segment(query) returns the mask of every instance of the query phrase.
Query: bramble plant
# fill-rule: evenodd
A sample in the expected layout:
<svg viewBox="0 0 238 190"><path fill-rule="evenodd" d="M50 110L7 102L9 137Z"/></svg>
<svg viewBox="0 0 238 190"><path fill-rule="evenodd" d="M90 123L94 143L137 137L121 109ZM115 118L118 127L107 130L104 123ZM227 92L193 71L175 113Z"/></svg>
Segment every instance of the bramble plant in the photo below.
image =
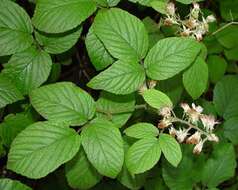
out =
<svg viewBox="0 0 238 190"><path fill-rule="evenodd" d="M238 65L238 0L109 0L0 0L0 61L1 65L0 82L0 190L67 190L71 189L114 190L134 189L157 190L238 190L237 165L238 151Z"/></svg>

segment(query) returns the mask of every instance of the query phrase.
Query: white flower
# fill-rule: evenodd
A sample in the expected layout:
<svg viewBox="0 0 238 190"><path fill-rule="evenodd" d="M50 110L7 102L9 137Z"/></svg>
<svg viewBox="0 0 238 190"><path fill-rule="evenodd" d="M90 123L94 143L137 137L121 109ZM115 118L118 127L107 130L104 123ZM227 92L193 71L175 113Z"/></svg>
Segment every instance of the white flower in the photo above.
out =
<svg viewBox="0 0 238 190"><path fill-rule="evenodd" d="M182 109L183 109L185 113L189 113L187 112L191 109L190 106L186 103L181 103L180 105Z"/></svg>
<svg viewBox="0 0 238 190"><path fill-rule="evenodd" d="M187 29L184 25L183 27L183 31L181 32L181 36L185 36L185 37L190 35L192 32L188 27Z"/></svg>
<svg viewBox="0 0 238 190"><path fill-rule="evenodd" d="M170 135L174 137L177 135L177 131L174 127L170 127L169 132Z"/></svg>
<svg viewBox="0 0 238 190"><path fill-rule="evenodd" d="M193 102L192 104L192 108L188 111L188 115L191 120L192 123L197 123L197 121L198 121L201 114L203 110L204 109L200 106L196 106Z"/></svg>
<svg viewBox="0 0 238 190"><path fill-rule="evenodd" d="M193 108L196 112L201 113L203 112L203 108L200 106L196 106L193 102L192 104L192 110Z"/></svg>
<svg viewBox="0 0 238 190"><path fill-rule="evenodd" d="M148 86L149 86L149 90L150 89L154 88L157 84L157 81L155 80L150 80Z"/></svg>
<svg viewBox="0 0 238 190"><path fill-rule="evenodd" d="M207 136L207 139L210 141L219 142L219 138L214 134L211 134Z"/></svg>
<svg viewBox="0 0 238 190"><path fill-rule="evenodd" d="M201 120L204 127L207 131L211 131L213 130L215 125L220 123L218 121L217 122L214 116L212 115L201 115L200 117L200 121Z"/></svg>
<svg viewBox="0 0 238 190"><path fill-rule="evenodd" d="M181 128L177 131L176 136L177 134L177 140L181 143L184 141L188 134L188 131L185 129L181 129Z"/></svg>
<svg viewBox="0 0 238 190"><path fill-rule="evenodd" d="M189 144L198 144L200 142L201 138L201 133L197 131L198 132L196 132L186 140L186 143Z"/></svg>
<svg viewBox="0 0 238 190"><path fill-rule="evenodd" d="M147 89L147 84L145 82L139 89L139 94L143 94L148 88Z"/></svg>
<svg viewBox="0 0 238 190"><path fill-rule="evenodd" d="M198 3L193 3L193 8L197 10L200 10L200 7Z"/></svg>
<svg viewBox="0 0 238 190"><path fill-rule="evenodd" d="M172 16L175 15L175 4L171 2L167 4L166 10L168 14Z"/></svg>
<svg viewBox="0 0 238 190"><path fill-rule="evenodd" d="M215 22L216 20L216 19L213 15L209 15L208 17L207 15L206 21L209 23Z"/></svg>
<svg viewBox="0 0 238 190"><path fill-rule="evenodd" d="M171 107L166 106L166 107L161 108L160 111L160 115L166 118L170 117L171 115L171 111L172 111Z"/></svg>
<svg viewBox="0 0 238 190"><path fill-rule="evenodd" d="M171 125L172 125L172 123L170 119L164 118L163 118L158 125L158 128L162 129L166 128Z"/></svg>
<svg viewBox="0 0 238 190"><path fill-rule="evenodd" d="M203 146L203 145L205 141L201 140L200 141L194 148L193 151L194 154L200 154L202 150Z"/></svg>

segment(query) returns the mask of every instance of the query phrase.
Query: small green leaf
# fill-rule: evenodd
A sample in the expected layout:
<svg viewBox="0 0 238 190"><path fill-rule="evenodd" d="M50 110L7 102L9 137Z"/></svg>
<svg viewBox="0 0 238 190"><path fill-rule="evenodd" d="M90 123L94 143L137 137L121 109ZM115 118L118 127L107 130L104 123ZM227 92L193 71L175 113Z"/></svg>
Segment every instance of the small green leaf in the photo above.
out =
<svg viewBox="0 0 238 190"><path fill-rule="evenodd" d="M139 139L144 138L155 137L159 135L159 130L153 125L149 123L138 123L136 124L135 124L124 130L124 132L127 136L137 138Z"/></svg>
<svg viewBox="0 0 238 190"><path fill-rule="evenodd" d="M236 164L236 159L234 147L230 144L219 143L216 147L211 158L208 159L203 170L203 181L202 179L203 184L208 186L209 187L215 187L217 186L224 181L234 176L235 172Z"/></svg>
<svg viewBox="0 0 238 190"><path fill-rule="evenodd" d="M41 178L52 172L59 167L59 166L72 159L78 151L80 146L80 137L75 131L64 124L60 124L55 122L38 122L28 127L19 134L14 140L11 147L8 157L7 168L17 173L32 179L36 179Z"/></svg>
<svg viewBox="0 0 238 190"><path fill-rule="evenodd" d="M195 59L199 52L200 52L201 48L200 44L198 43L194 40L189 38L170 37L161 40L151 49L145 59L145 63L146 73L149 77L155 80L164 80L172 77L188 67Z"/></svg>
<svg viewBox="0 0 238 190"><path fill-rule="evenodd" d="M94 89L100 89L116 94L129 94L138 90L143 84L145 80L145 75L143 67L134 61L131 61L119 60L106 70L102 72L98 75L93 78L88 84L88 86Z"/></svg>
<svg viewBox="0 0 238 190"><path fill-rule="evenodd" d="M11 1L7 0L1 0L0 7L1 12L0 13L0 56L9 55L22 51L30 47L33 42L33 36L32 38L33 27L32 27L30 18L23 8L21 7L17 4Z"/></svg>
<svg viewBox="0 0 238 190"><path fill-rule="evenodd" d="M82 30L82 28L81 27L69 33L59 34L45 34L37 32L35 32L35 36L38 42L43 48L45 51L51 54L59 54L64 52L68 50L74 46L78 40L81 34Z"/></svg>
<svg viewBox="0 0 238 190"><path fill-rule="evenodd" d="M99 173L108 177L114 178L118 175L122 168L124 159L123 141L119 129L112 123L104 119L95 119L87 125L84 128L82 132L82 141L83 147L89 160Z"/></svg>
<svg viewBox="0 0 238 190"><path fill-rule="evenodd" d="M23 93L21 94L28 94L34 89L38 87L46 81L50 73L52 64L51 58L48 53L45 52L41 50L39 50L33 47L31 47L24 51L13 55L10 59L8 63L4 65L4 69L2 72L12 79L16 85L18 89Z"/></svg>
<svg viewBox="0 0 238 190"><path fill-rule="evenodd" d="M78 189L76 188L83 189L90 189L100 181L102 177L98 173L94 167L93 169L93 167L88 160L85 153L83 149L81 148L77 155L69 162L66 165L66 174L67 180L70 186L73 188Z"/></svg>
<svg viewBox="0 0 238 190"><path fill-rule="evenodd" d="M150 90L146 90L143 94L143 97L146 102L147 103L152 107L157 109L159 110L164 107L172 107L173 104L172 103L170 99L167 95L160 91L153 89L148 89Z"/></svg>
<svg viewBox="0 0 238 190"><path fill-rule="evenodd" d="M206 63L201 57L197 57L197 58L190 68L187 69L183 74L183 83L186 90L193 99L197 99L203 94L206 89L208 81L208 67Z"/></svg>
<svg viewBox="0 0 238 190"><path fill-rule="evenodd" d="M96 10L96 4L94 1L84 0L76 0L78 1L72 0L63 1L61 0L38 0L36 3L36 7L33 18L33 22L36 28L42 31L49 33L61 33L72 29L77 27Z"/></svg>
<svg viewBox="0 0 238 190"><path fill-rule="evenodd" d="M69 122L73 126L82 125L94 116L95 112L95 103L91 96L80 88L74 84L70 82L61 82L57 83L44 86L35 90L30 94L31 102L36 111L40 113L43 117L49 120L58 121L65 121Z"/></svg>
<svg viewBox="0 0 238 190"><path fill-rule="evenodd" d="M144 58L147 52L148 48L148 35L146 30L143 24L139 19L125 11L117 8L113 8L109 10L104 10L98 13L95 19L94 24L94 32L104 44L107 49L112 56L119 59L128 60L140 60Z"/></svg>
<svg viewBox="0 0 238 190"><path fill-rule="evenodd" d="M125 160L128 170L133 174L137 174L142 173L153 168L158 161L159 161L161 155L161 151L158 140L159 139L152 137L148 138L145 138L138 141L131 146L128 151L126 155L126 160Z"/></svg>
<svg viewBox="0 0 238 190"><path fill-rule="evenodd" d="M180 162L182 158L182 154L180 146L176 140L171 136L166 134L161 134L159 137L159 141L160 147L164 155L168 162L172 164L173 166L177 167Z"/></svg>
<svg viewBox="0 0 238 190"><path fill-rule="evenodd" d="M16 180L12 180L7 178L2 178L4 179L0 179L0 189L3 190L32 190L31 188L27 186Z"/></svg>
<svg viewBox="0 0 238 190"><path fill-rule="evenodd" d="M23 99L23 97L19 90L16 87L9 79L1 74L0 77L0 108L1 108L9 104L11 104L19 100Z"/></svg>

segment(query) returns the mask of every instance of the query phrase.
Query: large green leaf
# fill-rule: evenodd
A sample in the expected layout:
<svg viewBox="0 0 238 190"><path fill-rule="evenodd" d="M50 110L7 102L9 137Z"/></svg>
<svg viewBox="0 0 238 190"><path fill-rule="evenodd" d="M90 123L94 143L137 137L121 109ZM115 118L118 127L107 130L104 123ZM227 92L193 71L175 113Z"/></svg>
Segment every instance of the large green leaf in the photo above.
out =
<svg viewBox="0 0 238 190"><path fill-rule="evenodd" d="M97 117L104 118L111 121L117 125L119 127L123 126L125 124L132 114L135 108L135 98L134 94L124 95L116 95L109 93L102 92L100 98L97 100L96 105Z"/></svg>
<svg viewBox="0 0 238 190"><path fill-rule="evenodd" d="M43 45L43 49L47 52L51 54L59 54L64 52L68 50L74 46L78 40L81 34L82 30L82 28L81 27L69 33L59 34L45 34L37 32L35 32L35 35L37 40L42 47Z"/></svg>
<svg viewBox="0 0 238 190"><path fill-rule="evenodd" d="M16 53L24 50L31 46L32 42L33 44L33 39L31 34L33 31L33 27L32 27L30 18L25 11L25 10L15 3L8 0L1 0L0 7L0 56L8 55Z"/></svg>
<svg viewBox="0 0 238 190"><path fill-rule="evenodd" d="M203 0L175 0L177 1L184 4L191 4L195 2L205 1Z"/></svg>
<svg viewBox="0 0 238 190"><path fill-rule="evenodd" d="M62 0L38 0L36 4L36 7L33 19L33 22L36 28L45 32L52 33L59 33L64 32L68 30L70 30L78 26L79 25L96 10L96 4L94 1L84 0L66 0L68 1Z"/></svg>
<svg viewBox="0 0 238 190"><path fill-rule="evenodd" d="M161 134L159 137L159 141L160 147L165 157L168 161L170 163L174 166L177 167L180 162L182 158L182 154L180 146L176 140L171 136L166 134Z"/></svg>
<svg viewBox="0 0 238 190"><path fill-rule="evenodd" d="M238 116L238 95L237 97L238 91L238 77L235 75L230 75L223 77L216 85L214 91L213 101L216 109L219 115L223 116L226 119L232 118L233 117Z"/></svg>
<svg viewBox="0 0 238 190"><path fill-rule="evenodd" d="M224 122L224 133L225 137L229 139L233 144L237 145L238 143L238 116L237 117L233 117L228 119L228 120Z"/></svg>
<svg viewBox="0 0 238 190"><path fill-rule="evenodd" d="M81 140L79 135L75 131L71 129L63 123L60 124L55 122L38 122L28 127L24 130L15 138L13 142L9 153L8 158L7 168L26 177L35 179L43 177L52 172L59 167L59 166L72 159L79 150Z"/></svg>
<svg viewBox="0 0 238 190"><path fill-rule="evenodd" d="M12 79L18 88L23 94L27 94L29 93L34 89L38 87L47 80L48 77L50 73L52 64L51 58L48 53L45 52L32 47L20 53L14 54L10 59L8 63L4 65L4 68L3 73L7 75L8 77Z"/></svg>
<svg viewBox="0 0 238 190"><path fill-rule="evenodd" d="M66 174L67 180L69 184L72 188L87 189L91 188L92 187L98 183L100 181L101 177L96 170L90 163L87 158L85 153L83 149L81 148L77 155L69 162L66 165Z"/></svg>
<svg viewBox="0 0 238 190"><path fill-rule="evenodd" d="M89 94L84 91L71 82L58 82L60 83L51 84L37 89L32 92L30 96L31 98L31 102L34 108L45 118L49 120L61 121L65 121L69 122L72 126L78 125L82 125L94 116L95 112L95 103Z"/></svg>
<svg viewBox="0 0 238 190"><path fill-rule="evenodd" d="M109 177L114 178L118 175L122 168L124 159L123 141L119 129L112 123L104 119L96 119L92 121L92 122L85 126L82 132L82 143L85 151L89 160L96 169L101 174Z"/></svg>
<svg viewBox="0 0 238 190"><path fill-rule="evenodd" d="M0 125L0 137L2 138L2 142L5 146L9 147L13 140L17 135L19 133L23 130L29 125L33 123L33 120L25 114L23 113L19 113L15 115L14 114L10 114L5 117L3 122Z"/></svg>
<svg viewBox="0 0 238 190"><path fill-rule="evenodd" d="M104 44L113 57L124 60L133 59L139 60L145 57L148 49L148 35L145 28L143 24L139 19L125 11L117 8L113 8L109 10L104 10L99 13L96 17L94 23L94 30L96 34Z"/></svg>
<svg viewBox="0 0 238 190"><path fill-rule="evenodd" d="M172 77L188 67L195 59L199 52L201 48L200 44L195 41L195 40L188 38L171 37L169 38L163 39L158 42L149 52L145 60L145 66L147 75L151 78L155 80L164 80Z"/></svg>
<svg viewBox="0 0 238 190"><path fill-rule="evenodd" d="M140 139L143 138L155 137L159 135L159 130L153 125L149 123L145 123L141 122L143 123L138 123L133 125L128 128L125 129L124 132L127 136Z"/></svg>
<svg viewBox="0 0 238 190"><path fill-rule="evenodd" d="M219 0L220 13L221 13L222 18L226 20L227 21L232 21L237 19L238 17L238 12L237 8L238 4L238 1L228 0Z"/></svg>
<svg viewBox="0 0 238 190"><path fill-rule="evenodd" d="M87 51L89 55L90 59L96 70L100 70L104 69L110 65L114 62L114 60L107 50L104 45L96 35L94 31L93 32L93 27L91 27L86 37L86 40L85 40Z"/></svg>
<svg viewBox="0 0 238 190"><path fill-rule="evenodd" d="M126 160L125 158L126 165L131 174L137 174L142 173L150 169L155 166L155 164L159 161L161 154L161 150L160 148L158 139L154 137L149 137L151 138L145 138L138 141L131 146L128 151L126 155Z"/></svg>
<svg viewBox="0 0 238 190"><path fill-rule="evenodd" d="M0 75L0 106L1 108L7 105L8 104L10 104L22 99L23 99L23 97L19 90L16 87L9 79L2 75Z"/></svg>
<svg viewBox="0 0 238 190"><path fill-rule="evenodd" d="M159 110L164 107L172 107L173 104L172 103L170 99L167 95L160 91L153 89L148 89L150 90L146 90L143 94L143 97L146 102L147 103L152 107L157 109Z"/></svg>
<svg viewBox="0 0 238 190"><path fill-rule="evenodd" d="M129 94L136 91L137 90L142 86L145 80L145 75L143 67L134 61L131 61L119 60L106 70L102 72L98 75L93 78L88 84L88 86L94 89L100 89L116 94Z"/></svg>
<svg viewBox="0 0 238 190"><path fill-rule="evenodd" d="M4 179L0 179L0 189L3 190L31 190L31 188L25 185L18 181L9 179L7 178L2 178Z"/></svg>
<svg viewBox="0 0 238 190"><path fill-rule="evenodd" d="M208 81L208 67L206 63L201 57L197 57L197 58L190 68L183 73L183 83L186 90L193 99L197 99L203 94L206 89Z"/></svg>
<svg viewBox="0 0 238 190"><path fill-rule="evenodd" d="M121 1L119 0L95 0L98 4L98 5L106 7L110 6L109 7L117 6L116 5Z"/></svg>
<svg viewBox="0 0 238 190"><path fill-rule="evenodd" d="M155 0L128 0L134 3L138 3L145 6L150 6L150 3Z"/></svg>
<svg viewBox="0 0 238 190"><path fill-rule="evenodd" d="M217 186L224 181L234 176L235 172L236 164L236 158L234 148L231 144L226 143L228 144L219 143L221 144L217 145L213 153L212 157L208 159L203 170L203 184L208 186L209 187L215 187Z"/></svg>

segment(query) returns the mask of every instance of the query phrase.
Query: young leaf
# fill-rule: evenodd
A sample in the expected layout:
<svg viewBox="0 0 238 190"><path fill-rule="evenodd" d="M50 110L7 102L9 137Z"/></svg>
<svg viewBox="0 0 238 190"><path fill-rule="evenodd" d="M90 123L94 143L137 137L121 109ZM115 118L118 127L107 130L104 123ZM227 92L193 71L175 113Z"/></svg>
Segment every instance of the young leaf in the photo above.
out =
<svg viewBox="0 0 238 190"><path fill-rule="evenodd" d="M197 99L203 94L206 89L208 81L208 67L206 63L201 57L197 57L197 58L190 68L187 69L183 74L183 83L186 90L193 99Z"/></svg>
<svg viewBox="0 0 238 190"><path fill-rule="evenodd" d="M91 188L98 183L101 179L101 177L96 170L90 163L87 158L85 153L83 149L81 148L77 155L69 162L66 165L66 174L67 180L69 184L72 188L79 189L89 189Z"/></svg>
<svg viewBox="0 0 238 190"><path fill-rule="evenodd" d="M96 10L96 4L94 1L82 0L76 0L78 1L72 0L63 1L61 0L38 0L36 3L36 7L35 12L33 18L33 22L36 28L42 31L49 33L61 33L72 29L77 27L79 25Z"/></svg>
<svg viewBox="0 0 238 190"><path fill-rule="evenodd" d="M138 123L136 124L135 124L124 130L124 132L127 136L140 139L142 138L146 138L155 137L159 135L159 130L153 125L149 123Z"/></svg>
<svg viewBox="0 0 238 190"><path fill-rule="evenodd" d="M162 151L165 157L168 161L170 163L175 167L177 167L180 162L182 158L182 154L180 146L176 140L171 136L166 134L161 134L159 137L159 144Z"/></svg>
<svg viewBox="0 0 238 190"><path fill-rule="evenodd" d="M108 177L115 178L119 173L121 171L124 159L123 142L119 129L112 123L104 119L95 119L87 125L84 128L82 132L82 144L85 151L89 160L99 173Z"/></svg>
<svg viewBox="0 0 238 190"><path fill-rule="evenodd" d="M171 37L169 38L163 39L158 42L149 52L145 59L145 63L146 73L149 77L155 80L164 80L172 77L180 72L185 69L193 62L200 51L201 47L199 43L192 39L188 38Z"/></svg>
<svg viewBox="0 0 238 190"><path fill-rule="evenodd" d="M51 58L48 53L45 52L32 47L24 51L13 55L10 59L8 63L4 65L4 68L3 73L5 74L14 81L19 90L24 94L28 94L29 93L34 89L38 87L47 80L48 77L50 73L52 64Z"/></svg>
<svg viewBox="0 0 238 190"><path fill-rule="evenodd" d="M30 47L33 42L33 38L31 34L33 31L33 27L32 27L30 18L23 8L22 8L17 4L11 1L7 0L1 0L0 7L1 12L0 13L0 56L9 55L22 51Z"/></svg>
<svg viewBox="0 0 238 190"><path fill-rule="evenodd" d="M173 104L172 103L170 99L167 95L160 91L153 89L148 89L150 90L146 90L143 94L143 97L146 102L147 103L152 107L157 109L159 110L164 107L172 107Z"/></svg>
<svg viewBox="0 0 238 190"><path fill-rule="evenodd" d="M65 121L69 122L73 126L78 125L82 125L94 116L95 112L95 103L89 94L84 91L72 83L70 82L61 82L52 84L39 88L35 90L30 94L31 102L34 108L45 118L49 120L60 121Z"/></svg>
<svg viewBox="0 0 238 190"><path fill-rule="evenodd" d="M44 47L42 48L47 52L51 54L59 54L64 52L68 50L74 46L78 40L80 36L82 31L82 27L81 27L69 33L63 34L44 34L37 32L35 32L35 36L40 45Z"/></svg>
<svg viewBox="0 0 238 190"><path fill-rule="evenodd" d="M87 51L89 55L90 59L96 70L103 70L114 62L114 60L107 50L104 45L96 35L93 29L93 27L91 27L86 37L86 40L85 40Z"/></svg>
<svg viewBox="0 0 238 190"><path fill-rule="evenodd" d="M93 78L88 84L88 86L94 89L100 89L116 94L129 94L139 89L142 85L145 80L145 75L143 67L137 63L138 62L132 61L119 60L106 70L102 72L98 75Z"/></svg>
<svg viewBox="0 0 238 190"><path fill-rule="evenodd" d="M3 190L32 190L31 188L27 186L16 180L12 180L7 178L2 178L4 179L0 179L0 189Z"/></svg>
<svg viewBox="0 0 238 190"><path fill-rule="evenodd" d="M152 137L148 138L145 138L138 141L131 146L128 151L126 155L126 160L125 158L126 165L131 174L137 174L142 173L153 168L155 164L159 161L161 153L161 151L158 140L159 139Z"/></svg>
<svg viewBox="0 0 238 190"><path fill-rule="evenodd" d="M143 24L139 19L125 11L117 8L111 8L113 9L100 11L95 19L94 24L94 30L96 34L100 39L113 57L120 59L127 60L131 59L136 60L140 60L144 58L147 52L148 48L148 35L146 30Z"/></svg>
<svg viewBox="0 0 238 190"><path fill-rule="evenodd" d="M234 148L231 144L225 144L219 143L221 144L217 145L213 153L213 157L209 158L207 161L203 170L203 184L209 187L215 187L217 186L224 181L234 176L235 172L236 164L236 158Z"/></svg>
<svg viewBox="0 0 238 190"><path fill-rule="evenodd" d="M17 173L32 179L36 179L41 178L52 172L59 167L59 166L72 159L78 151L80 146L81 141L78 134L73 130L61 123L61 124L54 122L38 122L28 127L19 134L14 140L11 147L8 157L7 168Z"/></svg>
<svg viewBox="0 0 238 190"><path fill-rule="evenodd" d="M23 97L19 90L16 87L9 79L1 74L0 77L0 109L8 104L10 104L22 99L23 99Z"/></svg>

